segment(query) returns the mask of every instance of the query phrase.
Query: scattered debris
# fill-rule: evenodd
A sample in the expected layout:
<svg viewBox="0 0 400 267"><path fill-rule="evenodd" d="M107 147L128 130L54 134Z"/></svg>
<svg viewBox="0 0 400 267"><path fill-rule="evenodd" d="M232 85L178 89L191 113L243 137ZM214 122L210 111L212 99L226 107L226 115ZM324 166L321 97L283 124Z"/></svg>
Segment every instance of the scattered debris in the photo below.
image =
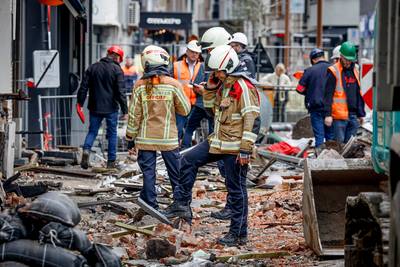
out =
<svg viewBox="0 0 400 267"><path fill-rule="evenodd" d="M149 239L146 243L146 255L148 259L158 259L165 258L171 256L175 256L176 252L176 247L167 240L166 239L156 238L151 238L153 239Z"/></svg>

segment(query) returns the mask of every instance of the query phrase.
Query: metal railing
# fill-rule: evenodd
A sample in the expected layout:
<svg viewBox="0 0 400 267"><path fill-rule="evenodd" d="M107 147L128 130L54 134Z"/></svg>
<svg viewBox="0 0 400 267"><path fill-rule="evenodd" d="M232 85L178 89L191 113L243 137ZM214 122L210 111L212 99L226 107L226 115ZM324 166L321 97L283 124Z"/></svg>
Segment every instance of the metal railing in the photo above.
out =
<svg viewBox="0 0 400 267"><path fill-rule="evenodd" d="M40 130L44 132L41 136L41 149L53 149L59 146L73 146L78 147L82 145L88 131L89 123L89 112L85 106L84 109L86 120L83 125L75 112L76 99L76 95L45 96L39 95L38 98L39 120ZM304 97L296 92L294 86L269 86L265 84L260 84L271 103L273 112L273 122L286 122L293 123L306 114L307 112L304 106ZM118 151L126 151L127 147L124 137L126 129L126 121L120 121L118 127ZM105 121L99 131L98 137L94 146L99 148L104 152L107 146L107 142L105 130ZM208 130L207 123L202 123L201 130L196 132L195 139L199 141L205 138L205 134ZM127 94L128 104L131 95Z"/></svg>
<svg viewBox="0 0 400 267"><path fill-rule="evenodd" d="M77 101L76 95L43 96L39 95L38 98L39 120L40 129L43 133L41 136L41 149L45 149L45 150L57 148L59 146L73 146L77 147L83 145L89 126L89 112L86 107L83 107L84 114L86 119L84 123L81 122L75 110L75 108ZM117 133L118 135L118 151L127 151L127 145L124 139L127 121L119 121ZM105 127L105 121L103 121L103 125L100 129L94 146L99 148L104 152L107 146L107 141ZM129 104L130 94L126 94L126 95Z"/></svg>
<svg viewBox="0 0 400 267"><path fill-rule="evenodd" d="M281 122L294 123L307 114L307 111L304 104L304 96L299 94L296 90L296 86L272 86L268 84L264 84L260 83L258 85L268 97L272 106L272 122Z"/></svg>

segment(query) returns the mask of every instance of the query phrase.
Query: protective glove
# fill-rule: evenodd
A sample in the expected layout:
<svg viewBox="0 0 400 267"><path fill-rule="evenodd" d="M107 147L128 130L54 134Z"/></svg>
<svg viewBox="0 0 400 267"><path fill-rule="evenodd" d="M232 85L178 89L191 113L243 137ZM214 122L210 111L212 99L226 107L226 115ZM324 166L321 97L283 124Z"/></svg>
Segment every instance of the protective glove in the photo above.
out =
<svg viewBox="0 0 400 267"><path fill-rule="evenodd" d="M250 159L251 157L250 153L244 151L240 151L237 157L237 160L241 166L248 165L250 163Z"/></svg>
<svg viewBox="0 0 400 267"><path fill-rule="evenodd" d="M85 123L85 116L83 112L82 108L77 102L76 106L76 110L78 115L80 119L83 124Z"/></svg>
<svg viewBox="0 0 400 267"><path fill-rule="evenodd" d="M133 140L127 140L127 149L130 150L135 147L135 141Z"/></svg>

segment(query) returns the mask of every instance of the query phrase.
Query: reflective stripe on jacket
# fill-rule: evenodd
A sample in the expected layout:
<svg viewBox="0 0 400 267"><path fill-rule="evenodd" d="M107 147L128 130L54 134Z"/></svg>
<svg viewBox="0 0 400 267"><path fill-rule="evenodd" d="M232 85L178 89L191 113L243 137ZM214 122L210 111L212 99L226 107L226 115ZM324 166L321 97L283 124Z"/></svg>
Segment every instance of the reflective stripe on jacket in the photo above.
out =
<svg viewBox="0 0 400 267"><path fill-rule="evenodd" d="M173 74L175 79L176 79L182 84L185 94L188 98L190 101L191 105L194 105L196 101L196 94L193 90L192 86L190 85L191 81L193 83L199 71L201 64L201 62L197 62L194 67L194 69L192 77L190 77L190 72L189 67L186 61L186 57L184 57L183 60L178 61L174 63L174 72Z"/></svg>
<svg viewBox="0 0 400 267"><path fill-rule="evenodd" d="M189 101L183 92L182 86L179 82L172 78L167 76L161 76L138 80L135 84L129 109L129 117L126 135L129 140L135 139L135 147L141 150L164 151L172 150L178 147L178 134L176 124L176 113L186 117L190 111L190 105ZM153 84L153 86L146 90L146 83Z"/></svg>
<svg viewBox="0 0 400 267"><path fill-rule="evenodd" d="M217 91L206 91L203 95L205 103L209 104L213 103L214 108L215 120L214 133L209 136L210 148L210 153L219 154L238 154L239 151L252 152L257 136L253 131L254 122L259 115L260 111L258 93L256 88L242 78L234 80L231 86L222 88ZM221 107L221 103L225 99L229 99L230 103L228 107Z"/></svg>
<svg viewBox="0 0 400 267"><path fill-rule="evenodd" d="M332 109L331 115L333 119L340 120L347 120L349 117L349 112L347 104L347 99L344 87L343 86L343 78L342 76L343 72L343 68L340 62L338 62L328 68L336 78L336 84L335 91L333 96ZM357 68L353 68L354 74L355 77L360 88L359 72Z"/></svg>

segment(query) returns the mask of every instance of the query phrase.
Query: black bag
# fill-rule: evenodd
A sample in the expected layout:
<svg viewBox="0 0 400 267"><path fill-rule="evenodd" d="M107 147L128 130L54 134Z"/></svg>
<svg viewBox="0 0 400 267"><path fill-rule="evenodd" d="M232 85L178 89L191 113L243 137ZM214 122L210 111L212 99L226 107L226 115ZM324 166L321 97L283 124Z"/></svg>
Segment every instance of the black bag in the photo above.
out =
<svg viewBox="0 0 400 267"><path fill-rule="evenodd" d="M24 206L18 209L18 213L22 215L44 223L51 222L58 222L68 226L76 226L80 222L81 218L80 211L76 203L71 199L67 196L58 192L47 192L36 199L31 203Z"/></svg>
<svg viewBox="0 0 400 267"><path fill-rule="evenodd" d="M27 234L26 228L21 220L18 216L11 216L7 214L0 214L0 243L12 241L23 238L26 238Z"/></svg>
<svg viewBox="0 0 400 267"><path fill-rule="evenodd" d="M120 267L123 265L122 264L119 258L112 250L105 246L101 244L98 244L94 243L88 253L84 254L90 266L101 267Z"/></svg>
<svg viewBox="0 0 400 267"><path fill-rule="evenodd" d="M39 232L39 242L43 244L43 243L47 243L66 248L71 250L75 250L79 251L84 254L90 249L92 245L87 237L85 233L77 229L72 228L56 222L50 222L42 228Z"/></svg>
<svg viewBox="0 0 400 267"><path fill-rule="evenodd" d="M0 262L9 261L16 261L30 266L37 267L84 267L88 266L85 258L80 255L76 255L70 252L65 249L48 244L41 245L36 241L24 239L20 239L12 242L4 243L0 245Z"/></svg>

